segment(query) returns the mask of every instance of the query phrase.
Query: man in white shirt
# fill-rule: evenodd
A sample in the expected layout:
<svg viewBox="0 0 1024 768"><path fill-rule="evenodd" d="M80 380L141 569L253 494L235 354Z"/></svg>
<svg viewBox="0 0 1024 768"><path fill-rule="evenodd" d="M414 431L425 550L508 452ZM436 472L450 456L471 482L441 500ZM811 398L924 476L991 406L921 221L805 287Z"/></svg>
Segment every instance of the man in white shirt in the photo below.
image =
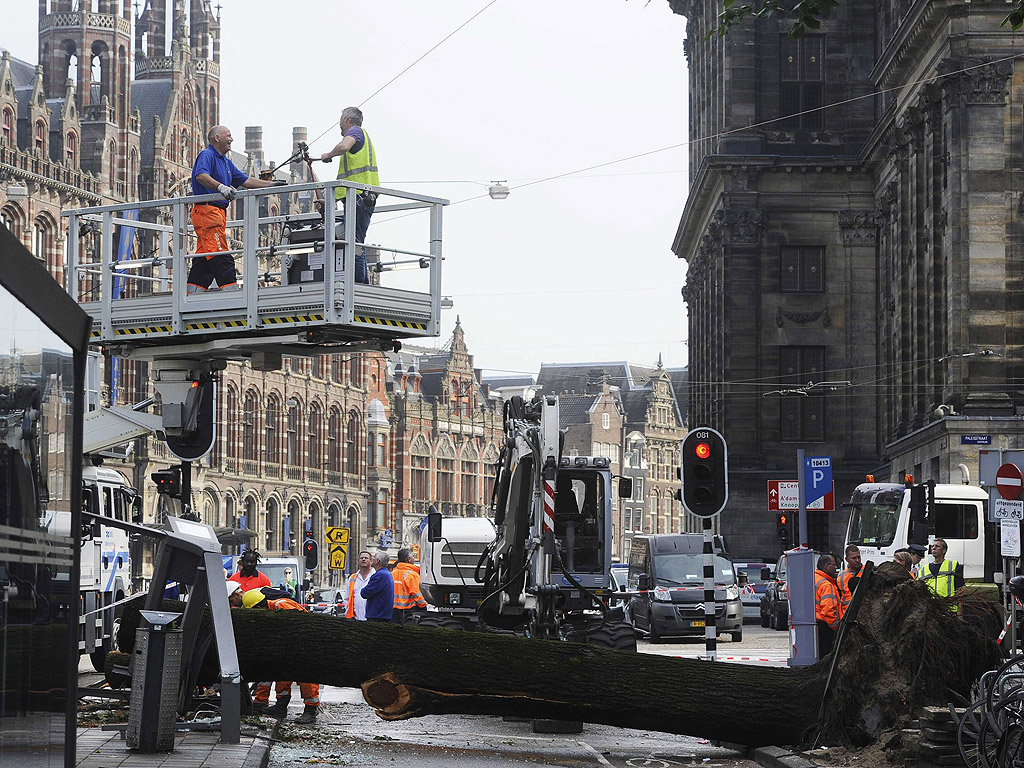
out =
<svg viewBox="0 0 1024 768"><path fill-rule="evenodd" d="M372 567L371 554L367 551L360 551L358 558L358 570L348 578L348 600L346 617L362 621L366 621L366 599L361 596L361 591L375 571Z"/></svg>

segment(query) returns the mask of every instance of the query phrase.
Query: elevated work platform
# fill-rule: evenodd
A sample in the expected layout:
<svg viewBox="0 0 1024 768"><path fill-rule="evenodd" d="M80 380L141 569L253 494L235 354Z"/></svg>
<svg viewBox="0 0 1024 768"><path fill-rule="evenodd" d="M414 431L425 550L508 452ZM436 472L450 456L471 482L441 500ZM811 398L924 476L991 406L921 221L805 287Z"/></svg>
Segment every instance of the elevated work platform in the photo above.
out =
<svg viewBox="0 0 1024 768"><path fill-rule="evenodd" d="M93 318L92 343L120 356L144 360L198 357L204 360L233 360L261 355L315 355L358 348L392 348L399 339L436 336L440 332L442 213L446 200L396 190L337 181L329 181L241 191L228 211L229 253L235 260L239 286L188 296L186 277L197 246L189 217L192 204L223 200L219 194L131 203L65 211L69 221L69 292ZM379 196L370 231L394 237L394 244L347 246L355 241L356 192L370 192ZM373 285L355 283L355 253L365 247ZM386 225L389 212L403 211L402 225ZM346 186L351 192L336 204L334 189Z"/></svg>

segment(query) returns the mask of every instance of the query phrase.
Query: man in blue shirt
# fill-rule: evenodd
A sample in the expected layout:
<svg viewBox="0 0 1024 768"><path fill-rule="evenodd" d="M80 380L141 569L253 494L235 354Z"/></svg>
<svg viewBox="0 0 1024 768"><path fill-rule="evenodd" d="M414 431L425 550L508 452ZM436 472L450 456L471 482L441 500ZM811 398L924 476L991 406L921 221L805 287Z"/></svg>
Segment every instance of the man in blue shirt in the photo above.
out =
<svg viewBox="0 0 1024 768"><path fill-rule="evenodd" d="M367 621L374 621L391 622L394 603L394 583L392 573L388 570L389 556L385 551L379 550L373 556L373 566L377 569L360 593L366 601L365 614Z"/></svg>
<svg viewBox="0 0 1024 768"><path fill-rule="evenodd" d="M198 239L197 254L210 253L215 254L204 258L192 258L187 280L189 294L211 290L215 281L218 289L238 284L233 255L222 252L229 250L226 234L226 208L236 195L236 188L259 188L283 185L283 181L252 178L238 170L228 156L233 139L227 127L220 125L211 129L208 134L209 146L198 154L192 170L192 195L203 195L218 191L223 197L223 201L196 203L192 210L192 222Z"/></svg>

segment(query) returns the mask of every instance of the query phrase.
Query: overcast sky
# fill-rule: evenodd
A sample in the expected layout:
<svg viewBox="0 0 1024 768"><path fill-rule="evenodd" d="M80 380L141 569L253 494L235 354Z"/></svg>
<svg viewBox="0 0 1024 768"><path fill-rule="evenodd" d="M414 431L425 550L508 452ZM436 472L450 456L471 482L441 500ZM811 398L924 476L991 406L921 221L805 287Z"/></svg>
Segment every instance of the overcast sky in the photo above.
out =
<svg viewBox="0 0 1024 768"><path fill-rule="evenodd" d="M459 201L486 193L489 180L506 180L513 190L506 200L479 199L455 204L445 210L443 292L454 299L454 309L444 311L441 345L460 316L475 363L490 373L536 373L541 363L623 360L644 364L686 365L686 309L680 294L686 267L669 249L688 193L685 146L565 178L516 189L517 185L686 142L685 20L661 0L507 0L362 0L222 0L222 119L236 138L234 150L244 150L244 126L262 125L266 158L281 161L290 154L292 126L307 126L316 154L329 150L338 139L337 120L342 106L360 103L379 158L381 184ZM5 0L0 44L20 59L37 62L37 0ZM420 214L389 223L378 213L367 237L370 242L426 245L426 217ZM480 15L378 94L370 95L483 8ZM328 167L316 164L322 178Z"/></svg>

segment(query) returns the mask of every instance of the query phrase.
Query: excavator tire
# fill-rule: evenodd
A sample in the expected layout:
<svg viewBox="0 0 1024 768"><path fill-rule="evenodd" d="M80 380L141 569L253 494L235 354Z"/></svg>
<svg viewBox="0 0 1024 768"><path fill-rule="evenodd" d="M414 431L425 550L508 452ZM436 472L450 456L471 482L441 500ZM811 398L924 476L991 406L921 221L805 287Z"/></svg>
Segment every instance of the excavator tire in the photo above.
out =
<svg viewBox="0 0 1024 768"><path fill-rule="evenodd" d="M420 618L416 626L428 628L436 628L460 630L464 629L463 624L457 619L446 617L425 616Z"/></svg>
<svg viewBox="0 0 1024 768"><path fill-rule="evenodd" d="M633 652L637 652L637 643L632 625L624 621L610 622L603 624L595 630L589 633L586 641L590 644L613 649Z"/></svg>

